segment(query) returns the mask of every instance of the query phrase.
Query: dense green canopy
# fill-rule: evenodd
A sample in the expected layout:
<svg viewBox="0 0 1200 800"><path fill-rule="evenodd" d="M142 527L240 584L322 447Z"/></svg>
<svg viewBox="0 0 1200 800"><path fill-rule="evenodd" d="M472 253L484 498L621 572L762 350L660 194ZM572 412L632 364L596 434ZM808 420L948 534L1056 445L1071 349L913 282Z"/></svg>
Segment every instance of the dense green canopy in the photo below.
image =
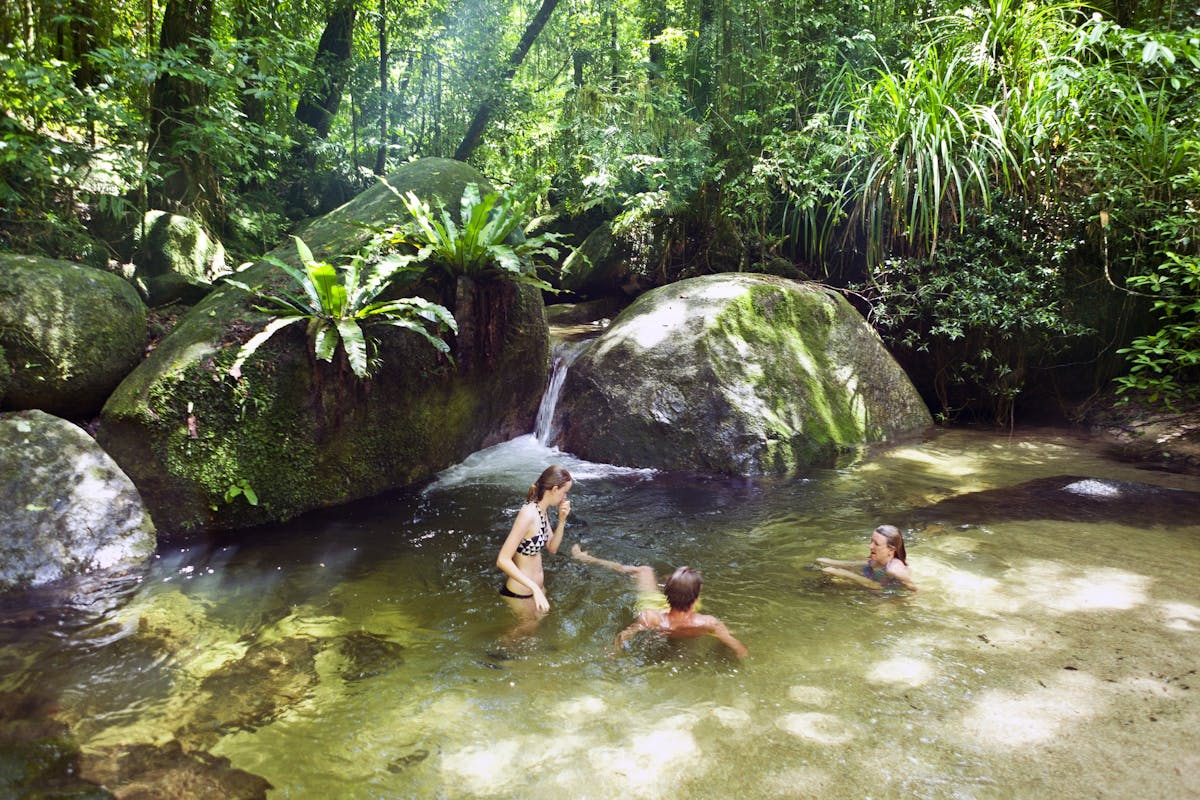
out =
<svg viewBox="0 0 1200 800"><path fill-rule="evenodd" d="M398 164L421 155L465 158L566 231L583 235L603 221L629 246L631 266L648 286L713 271L754 270L814 278L852 290L891 346L946 413L973 406L1007 420L1022 389L1047 369L1084 364L1086 391L1122 374L1123 386L1169 399L1194 392L1200 355L1200 26L1193 3L1165 0L1100 4L984 0L882 3L726 0L476 0L145 0L31 0L0 11L0 248L107 265L124 261L121 230L151 207L202 218L236 257L252 258L278 243L292 222L337 206Z"/></svg>

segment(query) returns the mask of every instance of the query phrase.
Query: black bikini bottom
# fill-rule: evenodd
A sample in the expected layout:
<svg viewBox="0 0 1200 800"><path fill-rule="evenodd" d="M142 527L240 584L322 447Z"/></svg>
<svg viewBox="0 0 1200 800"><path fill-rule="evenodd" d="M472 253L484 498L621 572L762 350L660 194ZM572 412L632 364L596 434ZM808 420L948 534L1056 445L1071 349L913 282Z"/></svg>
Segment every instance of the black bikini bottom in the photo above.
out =
<svg viewBox="0 0 1200 800"><path fill-rule="evenodd" d="M527 595L517 594L508 589L507 585L501 586L500 593L502 596L520 599L528 599L533 597L532 593Z"/></svg>

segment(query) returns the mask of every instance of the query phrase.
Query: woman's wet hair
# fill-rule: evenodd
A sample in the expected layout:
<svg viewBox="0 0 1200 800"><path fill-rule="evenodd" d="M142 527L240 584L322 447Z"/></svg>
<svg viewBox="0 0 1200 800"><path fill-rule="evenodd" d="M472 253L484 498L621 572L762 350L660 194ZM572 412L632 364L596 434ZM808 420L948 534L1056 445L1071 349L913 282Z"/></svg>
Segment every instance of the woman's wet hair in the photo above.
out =
<svg viewBox="0 0 1200 800"><path fill-rule="evenodd" d="M702 587L702 580L701 573L686 566L678 567L664 585L664 593L671 608L678 611L685 611L691 608L698 598Z"/></svg>
<svg viewBox="0 0 1200 800"><path fill-rule="evenodd" d="M873 532L884 536L887 545L895 550L895 557L907 566L905 545L903 537L899 529L892 525L885 524L877 527Z"/></svg>
<svg viewBox="0 0 1200 800"><path fill-rule="evenodd" d="M527 493L527 502L538 502L546 492L564 485L573 480L570 474L563 466L555 464L546 468L535 483L531 485Z"/></svg>

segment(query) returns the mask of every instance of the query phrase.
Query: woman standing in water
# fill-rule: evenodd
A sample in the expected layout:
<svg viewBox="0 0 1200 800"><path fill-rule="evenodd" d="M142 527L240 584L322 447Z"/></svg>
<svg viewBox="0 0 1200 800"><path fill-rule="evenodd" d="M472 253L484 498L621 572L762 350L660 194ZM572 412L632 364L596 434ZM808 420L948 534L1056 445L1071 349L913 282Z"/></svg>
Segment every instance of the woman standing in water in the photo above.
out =
<svg viewBox="0 0 1200 800"><path fill-rule="evenodd" d="M567 495L572 485L572 478L568 471L560 465L551 465L545 469L535 483L530 486L525 503L521 508L498 554L496 565L508 578L500 592L526 622L534 622L550 608L544 593L544 577L541 552L543 547L551 553L557 553L571 508ZM557 523L552 532L547 513L549 506L557 506Z"/></svg>
<svg viewBox="0 0 1200 800"><path fill-rule="evenodd" d="M901 585L913 591L917 590L907 565L905 546L902 534L894 525L880 525L873 532L869 548L869 556L866 563L855 561L843 561L824 558L819 558L815 561L823 567L822 572L838 577L846 578L874 590L879 590L887 587Z"/></svg>

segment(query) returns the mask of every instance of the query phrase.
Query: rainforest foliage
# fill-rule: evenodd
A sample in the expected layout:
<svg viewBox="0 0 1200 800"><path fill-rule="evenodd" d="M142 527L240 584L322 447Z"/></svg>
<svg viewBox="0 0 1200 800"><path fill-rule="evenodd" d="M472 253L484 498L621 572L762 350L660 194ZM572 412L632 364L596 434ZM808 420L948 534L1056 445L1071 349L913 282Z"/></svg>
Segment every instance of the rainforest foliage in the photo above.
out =
<svg viewBox="0 0 1200 800"><path fill-rule="evenodd" d="M1097 4L1008 0L774 0L144 0L29 0L0 6L0 248L111 266L122 262L121 231L151 207L202 219L238 258L255 258L284 239L293 222L337 206L398 164L422 155L466 158L552 230L582 234L604 220L625 243L644 286L725 269L769 271L825 281L849 291L907 366L923 369L943 414L969 408L1006 421L1031 374L1084 364L1090 378L1170 402L1196 393L1200 363L1200 14L1183 0L1102 0Z"/></svg>

